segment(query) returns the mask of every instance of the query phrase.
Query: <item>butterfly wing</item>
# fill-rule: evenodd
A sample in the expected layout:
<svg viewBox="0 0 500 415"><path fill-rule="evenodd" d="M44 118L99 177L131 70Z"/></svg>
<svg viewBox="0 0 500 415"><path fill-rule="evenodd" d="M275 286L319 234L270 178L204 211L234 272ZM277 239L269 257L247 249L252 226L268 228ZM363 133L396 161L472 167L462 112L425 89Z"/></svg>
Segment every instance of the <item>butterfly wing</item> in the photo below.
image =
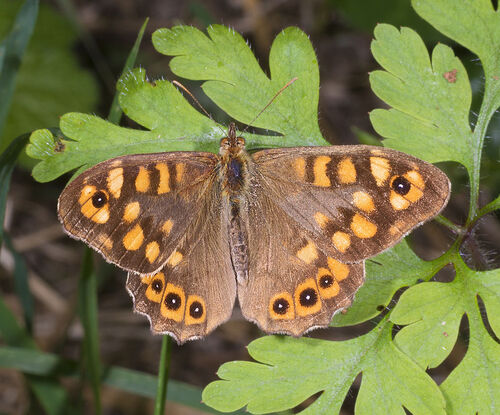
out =
<svg viewBox="0 0 500 415"><path fill-rule="evenodd" d="M59 218L67 233L74 238L82 240L103 255L106 260L127 270L141 274L153 274L163 267L191 223L198 215L203 206L201 201L213 186L214 169L218 160L216 155L209 153L185 152L164 153L124 156L103 162L87 170L70 183L64 190L59 198L58 211Z"/></svg>
<svg viewBox="0 0 500 415"><path fill-rule="evenodd" d="M394 245L415 227L438 214L447 203L450 192L450 183L446 175L433 165L398 151L372 146L334 146L330 147L312 147L266 150L255 153L253 157L257 169L274 200L284 210L287 219L296 223L330 255L344 263L358 262L375 255Z"/></svg>
<svg viewBox="0 0 500 415"><path fill-rule="evenodd" d="M265 150L253 154L254 165L247 204L243 210L247 224L249 260L248 280L238 283L238 295L242 311L246 318L257 323L264 331L300 335L312 328L327 325L335 313L349 305L353 296L364 280L364 260L392 246L413 228L437 214L445 205L449 196L449 182L446 176L434 166L397 151L367 146L344 146L340 147L317 147Z"/></svg>
<svg viewBox="0 0 500 415"><path fill-rule="evenodd" d="M238 280L238 296L242 312L245 318L258 324L261 329L268 333L279 333L299 336L314 328L328 325L335 313L349 306L356 291L364 283L364 262L345 264L335 259L319 247L297 223L289 218L287 213L275 202L273 195L259 179L254 181L255 187L251 189L254 197L242 210L243 215L251 226L248 227L248 248L249 256L247 281Z"/></svg>
<svg viewBox="0 0 500 415"><path fill-rule="evenodd" d="M211 331L230 317L236 295L236 282L230 258L227 228L228 218L227 209L221 208L220 190L215 183L210 194L204 200L196 219L188 227L164 266L159 272L151 276L144 276L134 273L129 273L127 281L127 289L134 299L134 307L137 312L147 315L151 323L152 330L157 333L170 334L180 343L207 335Z"/></svg>

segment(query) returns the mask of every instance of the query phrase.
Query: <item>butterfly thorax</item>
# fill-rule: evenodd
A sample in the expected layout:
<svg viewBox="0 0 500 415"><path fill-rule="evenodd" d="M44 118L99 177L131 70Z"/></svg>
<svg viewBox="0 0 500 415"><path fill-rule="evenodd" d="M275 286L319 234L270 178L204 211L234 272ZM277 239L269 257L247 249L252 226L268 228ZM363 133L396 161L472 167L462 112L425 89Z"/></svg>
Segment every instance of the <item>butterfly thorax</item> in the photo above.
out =
<svg viewBox="0 0 500 415"><path fill-rule="evenodd" d="M243 138L236 136L235 124L230 124L228 134L228 136L222 139L220 145L220 178L222 186L222 193L226 200L230 218L228 226L228 232L232 265L237 278L240 283L245 283L248 276L248 252L247 248L248 244L247 230L241 216L241 210L244 203L244 197L248 184L248 167L250 162L250 158L245 150L245 142Z"/></svg>

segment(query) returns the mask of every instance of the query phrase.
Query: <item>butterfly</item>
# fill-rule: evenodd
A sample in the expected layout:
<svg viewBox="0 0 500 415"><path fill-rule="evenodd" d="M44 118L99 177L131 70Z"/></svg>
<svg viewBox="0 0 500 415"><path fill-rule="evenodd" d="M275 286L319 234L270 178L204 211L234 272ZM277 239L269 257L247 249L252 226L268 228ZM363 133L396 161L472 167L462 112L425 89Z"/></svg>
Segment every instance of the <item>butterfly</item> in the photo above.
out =
<svg viewBox="0 0 500 415"><path fill-rule="evenodd" d="M245 142L231 123L226 137L221 140L219 154L204 152L173 152L122 156L98 164L79 175L63 190L58 203L58 217L69 235L84 242L103 255L106 260L128 271L126 287L133 298L135 310L149 318L153 332L172 335L178 343L202 337L230 318L237 296L244 317L255 323L265 332L300 336L313 328L328 326L334 314L350 305L357 290L364 282L364 261L394 245L414 228L438 214L448 202L451 185L446 175L435 166L411 156L391 149L364 145L268 149L249 154L245 149Z"/></svg>

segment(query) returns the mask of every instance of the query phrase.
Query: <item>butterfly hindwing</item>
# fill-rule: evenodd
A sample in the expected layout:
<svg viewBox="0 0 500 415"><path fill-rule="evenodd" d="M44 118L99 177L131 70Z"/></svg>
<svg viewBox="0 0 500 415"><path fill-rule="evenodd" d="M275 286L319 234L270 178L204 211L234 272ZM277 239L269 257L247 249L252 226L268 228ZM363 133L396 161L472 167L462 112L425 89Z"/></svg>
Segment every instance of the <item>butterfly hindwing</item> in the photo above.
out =
<svg viewBox="0 0 500 415"><path fill-rule="evenodd" d="M164 264L191 222L198 217L201 204L198 200L203 200L210 191L208 185L213 182L214 169L218 158L212 153L176 152L124 156L103 162L89 169L72 181L64 190L59 198L58 211L59 217L66 231L73 237L82 240L102 254L109 261L129 271L144 274L150 274L158 271Z"/></svg>
<svg viewBox="0 0 500 415"><path fill-rule="evenodd" d="M153 332L172 335L179 343L204 336L230 317L236 296L236 283L229 254L227 234L228 211L220 208L220 193L215 182L211 193L203 203L198 216L189 226L165 265L158 273L151 276L144 276L134 273L129 273L127 281L127 289L134 299L134 307L137 312L148 316Z"/></svg>
<svg viewBox="0 0 500 415"><path fill-rule="evenodd" d="M435 166L395 150L369 146L333 146L329 147L311 147L264 150L253 155L256 168L262 176L273 201L282 208L289 220L294 221L315 240L316 244L338 260L345 263L358 262L375 255L392 246L415 227L438 214L448 202L450 183L445 174Z"/></svg>
<svg viewBox="0 0 500 415"><path fill-rule="evenodd" d="M356 291L364 283L364 263L344 264L330 256L315 243L298 223L292 220L272 199L272 194L265 184L257 179L251 191L254 197L242 211L251 225L248 232L249 266L247 281L238 281L238 296L243 315L248 319L255 322L267 333L282 333L298 336L315 327L327 326L335 313L349 306Z"/></svg>

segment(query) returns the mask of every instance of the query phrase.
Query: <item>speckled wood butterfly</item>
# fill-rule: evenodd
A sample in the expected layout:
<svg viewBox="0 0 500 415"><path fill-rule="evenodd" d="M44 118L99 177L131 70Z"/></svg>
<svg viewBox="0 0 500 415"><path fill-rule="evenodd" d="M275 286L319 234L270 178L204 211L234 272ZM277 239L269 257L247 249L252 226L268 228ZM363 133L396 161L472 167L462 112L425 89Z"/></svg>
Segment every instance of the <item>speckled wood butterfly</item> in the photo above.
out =
<svg viewBox="0 0 500 415"><path fill-rule="evenodd" d="M335 313L349 306L356 291L364 283L364 260L394 245L412 229L440 212L449 198L450 184L446 175L433 165L394 150L368 146L301 147L261 150L250 155L246 152L244 139L237 136L235 126L231 124L226 138L221 139L219 155L202 152L177 152L123 156L100 163L81 174L66 187L59 199L59 217L68 235L84 241L111 262L128 271L127 288L134 299L135 309L149 317L153 332L171 334L179 343L206 335L230 317L237 295L244 316L268 333L282 333L298 336L313 328L327 326Z"/></svg>

